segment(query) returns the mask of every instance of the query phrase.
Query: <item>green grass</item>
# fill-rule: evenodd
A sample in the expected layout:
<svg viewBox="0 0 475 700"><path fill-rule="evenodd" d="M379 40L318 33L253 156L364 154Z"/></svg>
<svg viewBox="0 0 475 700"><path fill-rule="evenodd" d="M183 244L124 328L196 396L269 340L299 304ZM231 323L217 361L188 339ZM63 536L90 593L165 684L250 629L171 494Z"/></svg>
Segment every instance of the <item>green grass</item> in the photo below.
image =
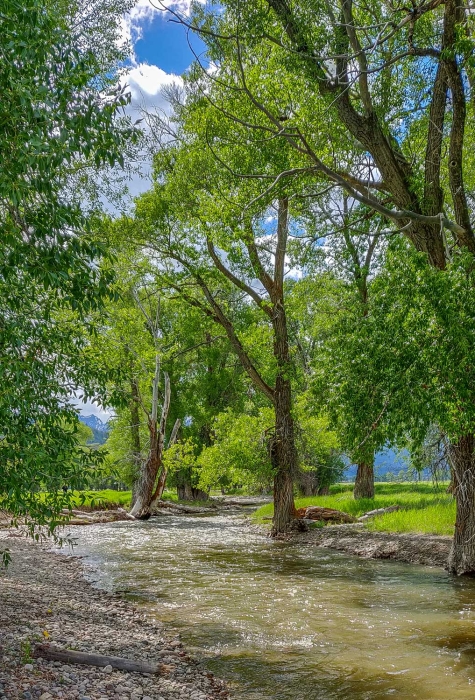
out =
<svg viewBox="0 0 475 700"><path fill-rule="evenodd" d="M402 510L382 515L367 522L366 527L372 531L406 532L445 535L452 535L455 521L455 504L453 498L446 493L447 484L440 484L438 489L428 482L419 482L415 483L376 483L374 499L353 499L351 485L345 484L336 485L331 488L331 495L306 498L297 498L295 502L297 508L313 505L337 509L357 517L368 511L398 504ZM267 504L254 512L253 519L258 523L269 523L265 519L273 515L273 504Z"/></svg>
<svg viewBox="0 0 475 700"><path fill-rule="evenodd" d="M110 489L96 491L74 491L72 495L72 504L73 508L94 510L109 509L120 507L129 507L131 499L131 491L117 491Z"/></svg>

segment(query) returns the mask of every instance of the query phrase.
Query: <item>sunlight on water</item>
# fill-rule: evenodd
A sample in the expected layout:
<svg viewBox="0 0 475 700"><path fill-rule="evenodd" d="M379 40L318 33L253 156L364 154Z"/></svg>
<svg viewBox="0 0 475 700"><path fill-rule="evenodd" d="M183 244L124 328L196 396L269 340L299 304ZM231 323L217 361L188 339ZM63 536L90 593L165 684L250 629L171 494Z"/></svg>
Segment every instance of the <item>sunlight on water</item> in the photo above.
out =
<svg viewBox="0 0 475 700"><path fill-rule="evenodd" d="M151 614L180 630L184 642L215 673L229 681L238 700L374 700L391 697L431 700L475 697L475 580L454 579L437 569L361 559L313 547L271 541L249 528L236 516L164 517L136 523L122 522L73 530L78 543L75 553L84 557L92 579L103 588L123 592L146 605Z"/></svg>

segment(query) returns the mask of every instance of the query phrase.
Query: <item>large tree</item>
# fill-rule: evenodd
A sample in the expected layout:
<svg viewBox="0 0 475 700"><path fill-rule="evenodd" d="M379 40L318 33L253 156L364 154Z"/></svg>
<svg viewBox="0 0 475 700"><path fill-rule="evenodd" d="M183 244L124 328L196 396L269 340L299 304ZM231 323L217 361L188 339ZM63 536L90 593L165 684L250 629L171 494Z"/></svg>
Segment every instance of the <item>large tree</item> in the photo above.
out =
<svg viewBox="0 0 475 700"><path fill-rule="evenodd" d="M0 227L1 231L0 294L0 373L3 389L0 400L0 490L2 506L16 517L27 516L32 531L37 523L53 530L67 497L59 489L64 486L78 487L84 483L88 467L87 452L77 452L77 414L70 401L75 391L82 390L88 397L105 388L105 377L86 368L87 315L101 304L108 291L109 275L98 270L98 263L106 250L89 235L87 218L73 185L78 172L92 164L96 168L121 162L123 149L134 132L127 124L117 124L118 111L128 101L121 88L111 88L114 66L105 62L106 51L93 51L77 15L75 25L71 12L61 12L44 0L5 0L0 11L1 57L0 152L3 160L0 175ZM117 6L107 17L112 34L118 37L121 9ZM43 499L37 495L39 489L48 492Z"/></svg>
<svg viewBox="0 0 475 700"><path fill-rule="evenodd" d="M274 505L273 534L280 534L294 525L294 506L293 483L297 468L297 455L292 407L292 362L289 347L289 336L285 303L284 281L289 230L289 203L285 196L259 217L229 226L227 220L218 216L219 204L225 216L224 200L217 204L217 193L205 193L212 203L216 218L212 222L210 208L205 216L196 208L180 218L180 211L170 198L174 175L168 174L169 183L162 184L166 176L162 171L153 191L142 197L137 206L136 217L137 235L149 249L159 254L160 265L168 267L168 276L163 270L160 275L181 298L221 326L230 344L257 391L273 406L275 414L274 432L269 437L269 448L274 474ZM233 306L227 306L235 293L242 295L258 309L266 338L273 349L274 362L271 368L266 368L266 376L260 370L233 316ZM266 214L272 222L272 231L265 220ZM223 295L223 287L235 291ZM183 150L184 160L188 161L187 151ZM187 208L186 204L181 207L182 214ZM261 288L256 288L255 278Z"/></svg>
<svg viewBox="0 0 475 700"><path fill-rule="evenodd" d="M218 13L199 7L193 17L180 20L202 35L209 47L208 55L215 63L212 71L202 65L200 79L208 85L202 92L225 121L239 123L250 141L267 140L294 150L294 166L274 172L271 181L258 160L242 162L239 175L264 178L266 190L290 177L311 178L322 187L334 187L382 216L393 233L401 232L424 257L427 265L444 277L452 264L475 253L470 194L473 168L473 119L469 119L473 105L473 11L453 0L415 1L409 8L403 3L370 2L358 6L350 0L293 3L288 0L257 0L247 3L228 0ZM472 383L467 373L464 388L452 398L461 421L453 423L453 407L447 408L443 421L450 443L451 460L456 478L457 520L449 569L457 574L475 570L475 478L474 425L468 417L466 397ZM435 375L427 386L426 403L436 401L440 378ZM459 354L457 348L447 348L447 363L456 365ZM243 117L242 96L248 97L248 113Z"/></svg>

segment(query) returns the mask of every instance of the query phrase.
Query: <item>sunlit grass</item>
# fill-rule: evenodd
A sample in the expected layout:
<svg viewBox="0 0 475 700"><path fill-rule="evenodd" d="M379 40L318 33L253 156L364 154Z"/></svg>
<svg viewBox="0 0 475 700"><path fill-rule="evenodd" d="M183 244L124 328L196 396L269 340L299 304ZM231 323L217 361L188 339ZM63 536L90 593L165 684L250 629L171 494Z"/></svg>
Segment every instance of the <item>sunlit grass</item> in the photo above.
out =
<svg viewBox="0 0 475 700"><path fill-rule="evenodd" d="M378 531L443 535L453 536L455 517L455 502L452 498L449 502L442 502L415 509L407 508L391 513L384 514L368 522L367 528L372 531Z"/></svg>
<svg viewBox="0 0 475 700"><path fill-rule="evenodd" d="M345 484L333 486L331 495L306 498L297 498L295 502L297 508L314 505L336 509L357 517L368 511L393 505L399 505L401 510L391 513L384 514L367 522L366 527L372 531L407 532L446 535L452 535L455 519L455 504L452 496L446 493L447 484L440 484L437 488L430 482L401 483L376 483L374 499L353 499L351 485ZM273 514L273 504L266 504L254 513L253 520L264 525Z"/></svg>
<svg viewBox="0 0 475 700"><path fill-rule="evenodd" d="M131 491L118 491L110 489L95 491L74 491L72 495L72 508L109 509L119 507L123 507L127 508L130 504L131 498Z"/></svg>

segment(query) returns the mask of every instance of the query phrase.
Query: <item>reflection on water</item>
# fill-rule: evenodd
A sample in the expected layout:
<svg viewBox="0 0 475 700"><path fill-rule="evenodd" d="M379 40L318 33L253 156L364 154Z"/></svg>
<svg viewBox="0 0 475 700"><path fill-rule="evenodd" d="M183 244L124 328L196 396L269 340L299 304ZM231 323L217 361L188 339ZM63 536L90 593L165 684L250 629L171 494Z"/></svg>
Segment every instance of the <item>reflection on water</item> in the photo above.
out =
<svg viewBox="0 0 475 700"><path fill-rule="evenodd" d="M74 530L78 543L76 551L93 567L91 576L102 587L127 593L143 603L159 619L176 626L189 648L206 661L207 667L231 683L238 700L377 700L391 696L429 700L475 698L475 580L453 579L437 569L360 559L313 547L271 541L244 526L242 520L229 516L165 518L136 523L122 522Z"/></svg>

